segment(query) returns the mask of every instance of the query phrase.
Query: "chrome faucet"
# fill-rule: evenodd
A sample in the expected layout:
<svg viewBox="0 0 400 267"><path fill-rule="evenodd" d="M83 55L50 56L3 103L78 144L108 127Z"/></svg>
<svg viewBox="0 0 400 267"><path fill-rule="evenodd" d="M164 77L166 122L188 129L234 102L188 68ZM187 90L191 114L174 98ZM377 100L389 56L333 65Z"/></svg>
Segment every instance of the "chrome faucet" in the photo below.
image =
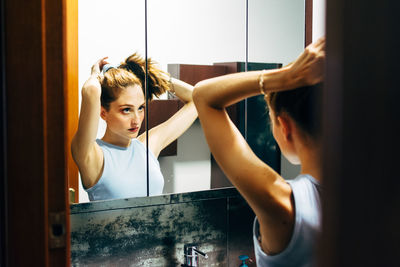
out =
<svg viewBox="0 0 400 267"><path fill-rule="evenodd" d="M184 264L180 265L183 267L186 267L199 266L199 260L198 255L200 255L204 257L204 258L208 258L207 254L203 252L198 250L196 244L187 244L185 245L184 246Z"/></svg>

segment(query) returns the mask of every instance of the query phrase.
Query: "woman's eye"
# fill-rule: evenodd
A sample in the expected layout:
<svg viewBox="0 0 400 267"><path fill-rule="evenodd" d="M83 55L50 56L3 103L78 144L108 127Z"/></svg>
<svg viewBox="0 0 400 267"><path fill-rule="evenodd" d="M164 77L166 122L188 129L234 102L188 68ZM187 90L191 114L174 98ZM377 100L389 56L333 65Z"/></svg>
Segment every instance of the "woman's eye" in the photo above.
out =
<svg viewBox="0 0 400 267"><path fill-rule="evenodd" d="M122 113L125 113L126 114L130 112L130 108L124 108L123 110L122 108Z"/></svg>
<svg viewBox="0 0 400 267"><path fill-rule="evenodd" d="M139 111L144 111L145 110L145 106L140 106L139 109Z"/></svg>

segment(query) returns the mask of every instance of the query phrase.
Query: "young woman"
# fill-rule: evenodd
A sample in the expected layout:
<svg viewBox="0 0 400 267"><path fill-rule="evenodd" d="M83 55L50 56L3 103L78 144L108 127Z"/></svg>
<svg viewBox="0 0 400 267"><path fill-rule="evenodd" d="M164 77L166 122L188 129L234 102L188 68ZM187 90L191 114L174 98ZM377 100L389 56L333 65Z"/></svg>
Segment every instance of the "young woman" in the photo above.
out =
<svg viewBox="0 0 400 267"><path fill-rule="evenodd" d="M71 149L73 157L80 171L82 183L91 201L142 196L146 196L147 192L146 163L146 133L137 136L145 115L145 96L144 92L145 76L145 61L137 53L129 57L118 67L105 67L103 72L104 76L100 76L100 72L107 63L106 58L102 58L92 66L91 75L82 87L82 98L78 129L72 141ZM162 194L164 181L157 158L161 150L175 140L187 130L197 117L197 113L192 98L192 86L170 76L156 67L155 63L149 60L148 65L149 100L167 91L171 91L186 104L167 121L149 130L148 134L149 160L149 185L150 195ZM103 137L96 140L98 125L100 116L106 122L107 126Z"/></svg>
<svg viewBox="0 0 400 267"><path fill-rule="evenodd" d="M254 227L254 242L257 266L311 266L314 239L320 228L320 198L319 194L321 174L319 155L319 133L315 118L314 101L320 89L310 86L322 82L325 39L321 39L307 48L292 64L280 69L265 71L254 71L227 75L203 81L196 85L193 96L204 132L211 151L227 177L244 197L256 215ZM274 136L283 154L290 162L301 165L301 174L294 180L288 182L255 155L227 114L225 107L244 99L261 93L265 94Z"/></svg>

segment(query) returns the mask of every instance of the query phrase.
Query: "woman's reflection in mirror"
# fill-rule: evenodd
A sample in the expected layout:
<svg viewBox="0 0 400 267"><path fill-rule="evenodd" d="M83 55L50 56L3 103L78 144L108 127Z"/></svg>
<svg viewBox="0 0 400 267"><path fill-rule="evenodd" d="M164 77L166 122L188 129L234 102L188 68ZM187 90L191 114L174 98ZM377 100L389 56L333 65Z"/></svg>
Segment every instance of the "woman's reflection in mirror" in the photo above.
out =
<svg viewBox="0 0 400 267"><path fill-rule="evenodd" d="M146 159L146 132L138 135L145 113L146 105L144 89L145 79L145 60L139 55L135 53L129 57L117 67L108 67L107 57L98 60L92 67L90 76L82 87L82 98L78 129L72 141L71 148L73 157L79 169L83 186L87 192L90 200L99 200L147 196ZM148 96L149 100L159 96L167 91L171 91L186 104L169 119L148 131L150 195L157 195L162 194L164 181L157 158L161 150L174 141L186 131L198 116L192 97L193 86L173 78L167 73L159 69L154 61L148 58ZM100 139L96 139L100 116L106 123L106 130L104 136Z"/></svg>
<svg viewBox="0 0 400 267"><path fill-rule="evenodd" d="M320 135L317 117L319 113L317 104L323 78L325 52L325 38L321 39L307 47L301 55L292 63L278 70L254 71L227 75L203 81L195 85L194 99L207 141L214 156L226 175L250 205L256 215L253 235L257 266L310 266L313 260L313 253L316 235L320 232L321 216L320 184L321 180L320 147ZM273 134L284 156L293 164L301 164L301 173L296 179L287 181L254 154L227 114L225 108L230 105L248 97L254 96L263 93L268 105Z"/></svg>

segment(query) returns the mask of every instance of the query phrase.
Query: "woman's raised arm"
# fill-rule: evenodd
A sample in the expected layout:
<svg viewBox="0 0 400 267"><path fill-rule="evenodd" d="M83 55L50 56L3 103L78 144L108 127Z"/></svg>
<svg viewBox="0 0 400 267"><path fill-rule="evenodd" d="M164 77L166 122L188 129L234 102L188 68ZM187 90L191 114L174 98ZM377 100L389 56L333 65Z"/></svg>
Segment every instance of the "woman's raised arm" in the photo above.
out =
<svg viewBox="0 0 400 267"><path fill-rule="evenodd" d="M182 100L185 104L182 108L166 121L159 125L153 128L149 132L149 148L157 158L162 149L166 147L180 136L190 127L197 117L197 112L192 98L193 86L180 80L171 77L170 82L170 91L174 93L178 98ZM141 141L144 141L145 134L139 137Z"/></svg>
<svg viewBox="0 0 400 267"><path fill-rule="evenodd" d="M81 107L78 126L78 129L72 140L71 147L72 155L80 171L83 185L87 188L91 187L95 183L101 172L103 159L103 155L100 148L95 141L97 133L100 116L101 105L100 101L101 91L101 86L98 78L101 68L107 63L106 58L102 58L95 63L92 67L90 76L84 84L81 91L82 95Z"/></svg>
<svg viewBox="0 0 400 267"><path fill-rule="evenodd" d="M231 74L202 81L196 84L193 95L201 124L211 151L219 165L229 179L243 196L256 214L260 222L260 226L267 237L267 251L274 253L282 251L290 239L294 218L293 206L290 187L282 177L255 155L239 131L230 119L225 109L228 106L248 97L272 91L278 91L294 89L303 86L317 83L322 80L324 40L321 40L309 47L290 65L280 69L264 71L254 71Z"/></svg>

